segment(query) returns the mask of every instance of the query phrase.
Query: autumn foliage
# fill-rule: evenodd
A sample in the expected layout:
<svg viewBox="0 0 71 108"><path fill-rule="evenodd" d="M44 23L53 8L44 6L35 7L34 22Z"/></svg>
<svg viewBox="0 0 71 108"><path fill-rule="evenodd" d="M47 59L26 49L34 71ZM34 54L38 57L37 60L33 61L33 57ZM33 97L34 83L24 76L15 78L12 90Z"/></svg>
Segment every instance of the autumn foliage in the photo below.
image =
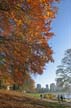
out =
<svg viewBox="0 0 71 108"><path fill-rule="evenodd" d="M50 61L53 61L52 54L53 53L51 49L48 44L48 40L52 37L53 33L51 31L50 33L51 27L50 28L52 20L53 18L54 20L57 9L54 5L53 7L53 3L60 1L58 0L0 0L0 75L1 77L5 76L7 79L9 75L10 80L11 79L15 82L19 81L20 83L24 81L25 77L23 76L29 77L25 74L29 72L31 73L35 73L42 74L44 66L44 65Z"/></svg>

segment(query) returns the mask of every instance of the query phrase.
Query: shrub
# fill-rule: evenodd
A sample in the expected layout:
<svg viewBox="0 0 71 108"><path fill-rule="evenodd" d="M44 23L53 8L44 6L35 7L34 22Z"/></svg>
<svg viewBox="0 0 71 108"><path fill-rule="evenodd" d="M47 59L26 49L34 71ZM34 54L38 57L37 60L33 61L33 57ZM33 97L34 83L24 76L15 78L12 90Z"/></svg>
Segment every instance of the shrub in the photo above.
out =
<svg viewBox="0 0 71 108"><path fill-rule="evenodd" d="M44 94L44 98L49 99L56 99L56 96L54 94L48 93L50 94Z"/></svg>

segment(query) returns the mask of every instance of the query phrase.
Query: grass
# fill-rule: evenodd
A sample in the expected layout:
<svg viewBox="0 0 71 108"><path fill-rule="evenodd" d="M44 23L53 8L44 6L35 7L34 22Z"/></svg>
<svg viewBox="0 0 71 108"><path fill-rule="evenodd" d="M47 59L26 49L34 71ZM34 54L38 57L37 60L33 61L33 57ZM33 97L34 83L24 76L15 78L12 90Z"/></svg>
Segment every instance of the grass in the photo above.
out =
<svg viewBox="0 0 71 108"><path fill-rule="evenodd" d="M51 100L51 102L46 100L38 99L37 99L39 95L40 94L26 94L28 95L24 94L20 93L21 92L12 91L0 90L0 108L71 108L71 106L70 106L66 104L61 104L57 102L52 102ZM37 98L32 97L34 96Z"/></svg>
<svg viewBox="0 0 71 108"><path fill-rule="evenodd" d="M40 97L40 93L26 93L27 96L33 97L39 99Z"/></svg>

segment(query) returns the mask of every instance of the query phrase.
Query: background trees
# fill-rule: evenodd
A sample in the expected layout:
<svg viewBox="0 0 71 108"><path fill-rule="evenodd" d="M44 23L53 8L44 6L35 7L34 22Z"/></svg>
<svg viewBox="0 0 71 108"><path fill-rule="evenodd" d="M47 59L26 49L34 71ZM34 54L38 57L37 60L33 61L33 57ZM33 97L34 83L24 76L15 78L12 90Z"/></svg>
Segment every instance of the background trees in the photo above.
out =
<svg viewBox="0 0 71 108"><path fill-rule="evenodd" d="M71 90L71 49L67 49L65 52L64 58L62 59L61 64L62 65L59 65L57 70L56 71L57 77L57 81L59 85L60 86L66 90L69 90L69 87Z"/></svg>
<svg viewBox="0 0 71 108"><path fill-rule="evenodd" d="M53 3L59 1L57 0L0 0L0 70L1 76L5 76L7 79L8 75L13 81L21 84L28 76L27 75L28 71L30 73L35 73L42 74L43 72L44 65L50 61L53 61L52 55L53 51L51 49L48 44L48 40L52 37L53 33L51 31L50 33L51 27L50 27L52 19L56 17L55 16L57 9L56 7L52 5ZM26 78L23 77L25 76Z"/></svg>

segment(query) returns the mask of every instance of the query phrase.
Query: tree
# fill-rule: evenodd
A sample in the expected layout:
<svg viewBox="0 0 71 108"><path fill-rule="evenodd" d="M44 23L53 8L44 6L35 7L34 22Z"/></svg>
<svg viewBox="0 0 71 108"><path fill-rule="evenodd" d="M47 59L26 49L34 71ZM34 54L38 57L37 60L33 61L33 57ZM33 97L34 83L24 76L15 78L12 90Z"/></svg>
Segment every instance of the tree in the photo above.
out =
<svg viewBox="0 0 71 108"><path fill-rule="evenodd" d="M35 90L35 83L33 79L29 76L29 78L28 79L24 81L24 83L21 88L22 92L24 89L24 91L29 92L34 92Z"/></svg>
<svg viewBox="0 0 71 108"><path fill-rule="evenodd" d="M57 77L57 81L60 87L61 86L63 89L64 87L67 91L71 86L71 49L67 49L65 52L64 58L62 60L61 65L59 65L57 70L56 71Z"/></svg>
<svg viewBox="0 0 71 108"><path fill-rule="evenodd" d="M51 27L50 28L52 20L53 18L54 20L57 9L57 8L52 5L52 3L59 1L57 0L0 0L0 70L2 75L4 75L8 76L8 75L4 73L8 73L11 78L14 82L18 82L22 83L24 79L24 76L28 74L25 74L29 72L31 73L35 73L42 74L43 72L44 65L50 61L53 61L52 55L53 51L52 50L49 46L48 44L48 40L52 37L53 33L51 31L50 33Z"/></svg>

